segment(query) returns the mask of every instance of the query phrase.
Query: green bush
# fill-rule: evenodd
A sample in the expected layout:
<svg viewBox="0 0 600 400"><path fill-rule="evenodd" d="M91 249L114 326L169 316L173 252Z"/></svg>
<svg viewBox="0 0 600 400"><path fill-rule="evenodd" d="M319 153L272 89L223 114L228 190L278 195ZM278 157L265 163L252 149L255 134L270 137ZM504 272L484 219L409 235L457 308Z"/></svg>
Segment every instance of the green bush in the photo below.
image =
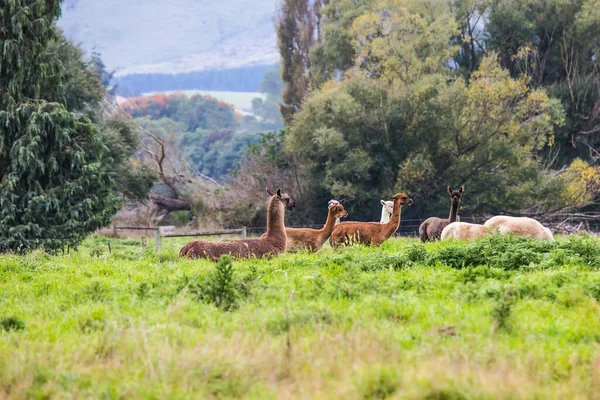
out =
<svg viewBox="0 0 600 400"><path fill-rule="evenodd" d="M235 270L232 260L230 256L222 256L217 263L215 270L195 284L190 286L190 291L195 295L198 300L206 301L215 305L223 310L228 311L237 308L239 295L239 284L235 276Z"/></svg>

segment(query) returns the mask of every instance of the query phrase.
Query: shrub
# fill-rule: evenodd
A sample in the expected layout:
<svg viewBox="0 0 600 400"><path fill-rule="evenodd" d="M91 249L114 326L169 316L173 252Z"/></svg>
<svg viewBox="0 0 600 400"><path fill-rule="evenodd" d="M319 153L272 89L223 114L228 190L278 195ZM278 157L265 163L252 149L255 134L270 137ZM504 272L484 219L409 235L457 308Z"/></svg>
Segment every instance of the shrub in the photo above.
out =
<svg viewBox="0 0 600 400"><path fill-rule="evenodd" d="M236 308L239 295L239 284L235 278L235 269L232 260L230 256L222 256L218 262L215 270L195 285L191 285L190 290L195 295L197 299L212 303L226 311L228 311Z"/></svg>
<svg viewBox="0 0 600 400"><path fill-rule="evenodd" d="M17 317L13 316L12 316L1 319L0 320L0 330L9 331L13 330L14 331L19 331L24 329L25 325L23 321Z"/></svg>

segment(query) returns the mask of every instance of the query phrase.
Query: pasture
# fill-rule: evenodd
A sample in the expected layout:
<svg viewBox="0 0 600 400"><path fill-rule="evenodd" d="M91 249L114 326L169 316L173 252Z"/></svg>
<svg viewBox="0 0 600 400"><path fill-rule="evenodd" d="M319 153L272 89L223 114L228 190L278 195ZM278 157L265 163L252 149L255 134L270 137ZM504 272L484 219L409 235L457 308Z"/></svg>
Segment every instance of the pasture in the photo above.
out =
<svg viewBox="0 0 600 400"><path fill-rule="evenodd" d="M107 247L108 238L90 237L77 252L53 256L38 252L24 256L0 255L0 398L252 398L437 399L600 398L600 239L580 234L548 243L513 237L491 237L472 243L435 242L423 245L415 239L391 239L376 249L359 246L335 251L328 246L316 254L287 254L270 260L222 261L217 265L204 260L178 259L177 252L185 240L167 239L158 255L150 244L144 251L136 240L111 239L111 255Z"/></svg>

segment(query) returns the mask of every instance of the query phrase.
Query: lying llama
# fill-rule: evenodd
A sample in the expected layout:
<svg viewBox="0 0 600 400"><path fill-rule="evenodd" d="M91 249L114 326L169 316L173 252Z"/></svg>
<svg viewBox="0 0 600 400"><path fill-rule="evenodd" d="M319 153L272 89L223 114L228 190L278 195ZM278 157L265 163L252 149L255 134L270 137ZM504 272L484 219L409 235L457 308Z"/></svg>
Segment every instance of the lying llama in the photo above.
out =
<svg viewBox="0 0 600 400"><path fill-rule="evenodd" d="M268 205L267 216L267 230L265 237L227 242L210 242L202 240L196 240L189 243L182 248L179 254L182 257L195 258L208 258L213 261L217 261L221 255L230 255L235 258L247 258L252 257L261 258L278 254L284 253L286 249L286 238L284 222L284 218L285 210L292 210L295 206L295 201L286 193L281 194L281 189L277 190L276 194L272 194L267 188L267 192L271 197Z"/></svg>
<svg viewBox="0 0 600 400"><path fill-rule="evenodd" d="M409 205L413 203L412 199L403 193L398 193L390 199L393 200L393 209L392 218L388 222L384 224L376 222L343 222L335 226L331 236L333 247L338 247L345 244L351 244L354 242L370 245L378 245L384 242L396 232L400 225L401 217L401 209L403 205Z"/></svg>
<svg viewBox="0 0 600 400"><path fill-rule="evenodd" d="M441 240L450 240L448 239L463 240L470 241L482 238L488 231L488 227L479 224L475 224L463 222L452 222L446 226L443 230L441 234Z"/></svg>
<svg viewBox="0 0 600 400"><path fill-rule="evenodd" d="M534 219L526 217L500 216L495 216L486 221L483 225L490 229L490 231L504 235L511 233L520 236L526 236L534 238L532 239L554 241L554 238L550 230Z"/></svg>
<svg viewBox="0 0 600 400"><path fill-rule="evenodd" d="M457 213L463 192L464 189L462 185L458 190L453 191L449 185L448 188L448 192L450 196L451 202L450 214L448 219L444 219L436 217L431 217L425 220L419 227L419 234L422 242L439 239L444 228L449 224L456 221Z"/></svg>
<svg viewBox="0 0 600 400"><path fill-rule="evenodd" d="M299 228L286 228L287 243L286 246L287 251L298 251L303 249L307 249L313 252L319 251L330 236L336 224L336 220L346 217L348 213L340 203L337 202L329 207L327 220L323 228L318 230L317 229Z"/></svg>
<svg viewBox="0 0 600 400"><path fill-rule="evenodd" d="M385 223L389 222L390 219L393 211L393 202L391 201L380 200L380 201L382 205L382 209L380 223Z"/></svg>

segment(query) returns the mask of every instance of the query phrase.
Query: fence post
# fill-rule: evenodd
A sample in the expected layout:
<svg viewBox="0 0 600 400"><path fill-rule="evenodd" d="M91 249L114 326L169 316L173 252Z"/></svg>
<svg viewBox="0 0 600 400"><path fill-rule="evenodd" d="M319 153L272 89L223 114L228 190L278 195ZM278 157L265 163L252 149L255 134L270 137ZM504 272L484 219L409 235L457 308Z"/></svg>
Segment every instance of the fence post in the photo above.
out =
<svg viewBox="0 0 600 400"><path fill-rule="evenodd" d="M245 226L243 226L241 230L241 239L246 239L247 237L247 230Z"/></svg>
<svg viewBox="0 0 600 400"><path fill-rule="evenodd" d="M155 240L155 251L157 254L160 250L161 246L162 233L161 235L160 229L156 229L155 232L154 236Z"/></svg>
<svg viewBox="0 0 600 400"><path fill-rule="evenodd" d="M112 227L113 233L113 237L116 238L117 236L117 229L116 224L113 224Z"/></svg>

